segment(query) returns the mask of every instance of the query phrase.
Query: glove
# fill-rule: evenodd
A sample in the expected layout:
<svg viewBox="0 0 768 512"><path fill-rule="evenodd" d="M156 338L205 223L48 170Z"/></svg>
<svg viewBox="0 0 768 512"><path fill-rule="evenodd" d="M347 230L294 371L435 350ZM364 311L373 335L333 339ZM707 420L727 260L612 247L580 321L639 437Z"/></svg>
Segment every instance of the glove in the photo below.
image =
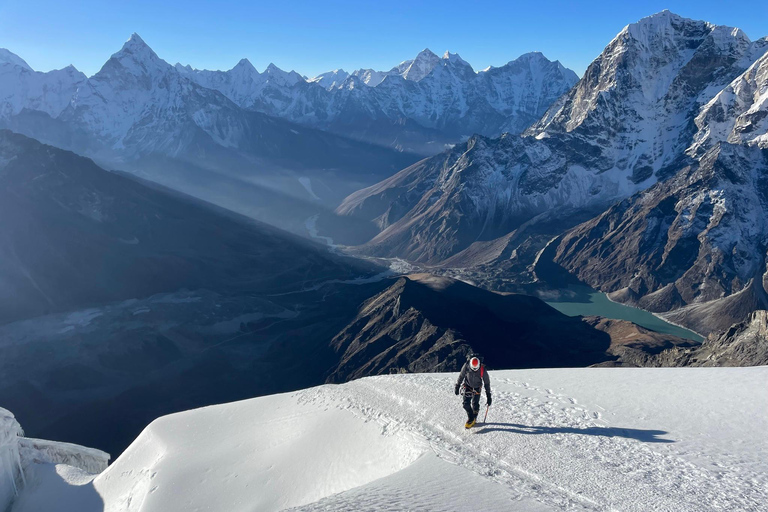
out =
<svg viewBox="0 0 768 512"><path fill-rule="evenodd" d="M492 400L491 396L487 396L487 406L490 406L492 402Z"/></svg>
<svg viewBox="0 0 768 512"><path fill-rule="evenodd" d="M455 394L458 395L459 395L460 387L458 383L455 387Z"/></svg>

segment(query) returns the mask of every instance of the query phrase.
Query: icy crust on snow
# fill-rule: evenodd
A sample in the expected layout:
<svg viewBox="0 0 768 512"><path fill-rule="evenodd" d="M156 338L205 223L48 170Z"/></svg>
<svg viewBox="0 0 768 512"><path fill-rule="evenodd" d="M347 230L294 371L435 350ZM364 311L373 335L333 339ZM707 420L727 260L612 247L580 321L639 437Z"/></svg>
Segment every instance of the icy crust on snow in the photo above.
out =
<svg viewBox="0 0 768 512"><path fill-rule="evenodd" d="M63 471L79 475L89 480L107 468L109 455L99 450L66 443L27 438L23 437L23 430L10 411L0 408L0 510L9 510L12 503L24 503L25 494L38 492L39 472L47 472L47 467L61 466ZM44 509L36 506L26 510L61 510L69 506L53 499L45 503ZM15 502L20 495L20 501Z"/></svg>
<svg viewBox="0 0 768 512"><path fill-rule="evenodd" d="M480 506L485 510L672 511L761 510L768 499L768 440L760 434L768 429L767 367L748 368L578 369L490 371L494 400L486 421L468 433L463 427L465 415L453 390L456 374L417 374L366 378L342 385L327 385L292 393L203 408L163 417L152 423L114 464L87 485L99 496L99 508L82 506L79 510L133 511L216 510L460 510ZM36 495L23 496L14 512L45 509L46 500L59 505L79 500L83 484L55 488L42 478Z"/></svg>
<svg viewBox="0 0 768 512"><path fill-rule="evenodd" d="M61 464L74 467L90 474L100 473L107 468L110 455L100 450L68 443L29 438L21 438L19 445L21 458L27 468L32 464Z"/></svg>

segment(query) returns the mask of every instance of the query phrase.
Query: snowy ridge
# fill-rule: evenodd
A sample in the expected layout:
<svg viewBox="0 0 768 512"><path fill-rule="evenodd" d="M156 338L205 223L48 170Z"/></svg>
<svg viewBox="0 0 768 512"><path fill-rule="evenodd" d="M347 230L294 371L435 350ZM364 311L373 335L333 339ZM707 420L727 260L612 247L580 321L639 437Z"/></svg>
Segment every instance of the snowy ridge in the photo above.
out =
<svg viewBox="0 0 768 512"><path fill-rule="evenodd" d="M440 58L429 49L423 49L414 59L405 61L390 71L390 74L398 74L407 80L420 81L432 72L441 62Z"/></svg>
<svg viewBox="0 0 768 512"><path fill-rule="evenodd" d="M110 151L180 155L198 138L197 128L224 147L237 148L245 144L241 115L252 111L408 152L431 155L474 133L497 136L504 131L521 132L579 79L574 73L538 54L529 54L487 73L477 73L459 55L446 52L442 58L427 49L387 72L361 68L350 74L343 70L332 71L308 80L294 71L284 71L272 63L261 73L245 58L228 71L199 70L177 63L174 67L163 60L136 33L89 79L72 67L46 73L35 72L21 59L5 49L0 55L0 123L48 142L70 147L72 139L101 152L93 156L111 159ZM35 115L41 111L58 122L41 127ZM118 158L132 158L121 153Z"/></svg>
<svg viewBox="0 0 768 512"><path fill-rule="evenodd" d="M190 127L196 127L206 133L217 143L225 147L238 147L243 139L246 127L237 107L216 91L202 87L188 79L161 58L135 33L119 51L112 56L97 74L92 77L80 88L67 109L62 114L60 118L86 133L92 134L91 147L104 146L125 156L157 152L174 155L183 150L191 134L184 132Z"/></svg>
<svg viewBox="0 0 768 512"><path fill-rule="evenodd" d="M187 74L201 85L218 90L240 106L315 127L357 133L356 125L346 126L363 118L370 122L393 121L410 118L424 128L440 130L455 139L477 132L496 136L505 131L520 132L538 118L554 100L575 84L579 77L559 63L549 61L540 53L527 54L516 60L486 73L476 73L469 64L457 54L446 52L442 58L425 48L415 59L405 61L388 72L361 69L349 74L342 70L331 71L310 79L308 84L296 79L264 85L264 75L250 74L254 85L223 77L237 74L235 69L225 72L195 71ZM214 82L208 78L212 73L221 77Z"/></svg>
<svg viewBox="0 0 768 512"><path fill-rule="evenodd" d="M330 89L341 84L350 74L342 69L338 69L336 70L330 71L319 75L308 80L309 83L315 83L326 89Z"/></svg>
<svg viewBox="0 0 768 512"><path fill-rule="evenodd" d="M549 511L554 510L664 510L687 511L730 510L759 511L768 497L768 443L757 432L766 431L768 419L763 415L768 398L764 383L768 367L729 369L585 369L490 371L494 400L487 422L466 433L462 425L465 415L452 389L456 374L420 374L365 378L340 386L331 385L174 414L154 421L116 462L92 481L54 488L52 480L41 479L39 493L23 495L13 512L47 509L51 503L73 503L85 489L99 496L104 511L186 511L190 506L221 510L457 510L480 504L487 510Z"/></svg>
<svg viewBox="0 0 768 512"><path fill-rule="evenodd" d="M55 70L45 73L33 71L22 59L5 49L0 49L0 120L8 119L26 109L43 112L51 117L57 117L67 106L79 87L86 81L86 76L71 66L59 70Z"/></svg>

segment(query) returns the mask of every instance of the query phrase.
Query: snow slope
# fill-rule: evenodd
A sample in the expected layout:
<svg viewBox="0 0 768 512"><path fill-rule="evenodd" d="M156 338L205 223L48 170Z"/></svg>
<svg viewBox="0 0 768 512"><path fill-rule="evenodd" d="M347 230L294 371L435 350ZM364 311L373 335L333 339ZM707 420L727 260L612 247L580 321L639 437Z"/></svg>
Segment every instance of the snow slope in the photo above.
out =
<svg viewBox="0 0 768 512"><path fill-rule="evenodd" d="M77 499L80 511L90 511L82 497L90 492L106 511L241 510L462 510L478 506L485 510L663 510L686 511L725 510L758 511L768 502L768 415L767 367L752 368L580 369L490 371L495 400L486 424L467 432L463 429L464 413L452 391L454 374L415 374L368 378L337 386L332 385L199 409L163 417L153 422L112 466L90 482L77 473L72 485L62 485L70 476L65 470L44 471L38 492L23 494L12 512L65 510Z"/></svg>

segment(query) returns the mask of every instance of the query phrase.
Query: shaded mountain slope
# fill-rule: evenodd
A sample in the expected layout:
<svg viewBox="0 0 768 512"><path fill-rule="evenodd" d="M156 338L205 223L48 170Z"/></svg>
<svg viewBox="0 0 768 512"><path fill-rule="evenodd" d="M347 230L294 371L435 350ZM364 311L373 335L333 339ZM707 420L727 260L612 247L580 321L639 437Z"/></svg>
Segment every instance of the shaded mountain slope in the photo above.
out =
<svg viewBox="0 0 768 512"><path fill-rule="evenodd" d="M465 361L469 352L476 351L484 355L488 364L495 368L583 366L611 359L605 352L610 344L610 336L588 326L579 319L565 316L536 298L523 295L502 295L480 289L453 279L422 274L398 278L389 288L367 300L361 307L356 318L333 339L332 346L339 355L340 363L329 373L328 382L339 382L363 376L402 370L413 372L457 371Z"/></svg>
<svg viewBox="0 0 768 512"><path fill-rule="evenodd" d="M306 284L330 278L350 277L356 272L347 260L343 262L327 254L320 248L274 229L221 211L216 212L188 199L147 187L125 177L104 171L90 160L3 130L0 135L0 213L4 221L0 225L1 276L0 319L4 321L107 302L147 296L159 292L187 288L211 287L238 290L260 290L300 288Z"/></svg>

